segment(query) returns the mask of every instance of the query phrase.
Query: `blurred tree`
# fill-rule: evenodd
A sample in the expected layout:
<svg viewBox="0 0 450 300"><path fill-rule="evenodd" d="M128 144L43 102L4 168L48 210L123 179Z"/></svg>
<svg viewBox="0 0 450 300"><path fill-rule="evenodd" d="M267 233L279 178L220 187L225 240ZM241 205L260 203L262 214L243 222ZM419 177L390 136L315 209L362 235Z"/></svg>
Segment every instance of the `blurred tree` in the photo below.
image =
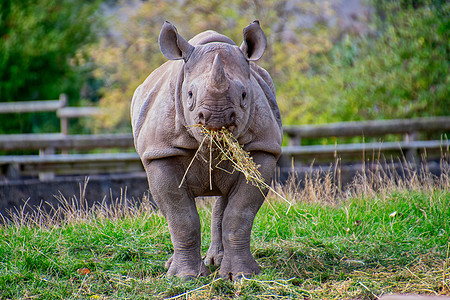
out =
<svg viewBox="0 0 450 300"><path fill-rule="evenodd" d="M375 119L406 118L423 116L450 115L449 80L448 71L450 67L449 46L449 3L428 0L416 1L414 5L408 5L409 1L384 0L374 2L379 17L373 23L376 35L357 37L347 36L335 45L330 52L322 56L325 62L316 72L293 73L286 85L279 85L279 95L285 96L280 101L285 123L300 124Z"/></svg>
<svg viewBox="0 0 450 300"><path fill-rule="evenodd" d="M383 29L375 40L363 39L353 41L353 46L357 51L350 50L353 54L349 54L349 45L344 43L337 48L331 61L334 67L330 75L341 80L341 91L338 104L338 108L335 112L336 117L348 119L367 119L406 118L423 116L450 115L449 80L448 72L450 68L449 21L448 17L439 12L443 7L439 4L435 5L430 1L422 0L412 6L402 5L395 1L386 1L382 3L386 19L378 22L378 27ZM450 7L450 3L445 4L448 13Z"/></svg>
<svg viewBox="0 0 450 300"><path fill-rule="evenodd" d="M88 73L79 63L79 59L86 55L79 49L89 43L93 42L101 26L101 19L98 13L100 1L48 0L33 1L29 0L1 0L0 8L0 101L19 101L41 99L57 99L60 93L67 93L70 100L79 99L79 93ZM56 116L52 115L28 115L3 117L0 126L0 131L8 133L22 131L32 132L57 128Z"/></svg>
<svg viewBox="0 0 450 300"><path fill-rule="evenodd" d="M94 75L105 83L100 90L100 105L112 111L96 124L97 130L130 131L129 106L134 90L156 68L166 60L160 52L157 39L164 20L170 20L187 40L203 30L212 29L231 37L238 45L242 40L242 29L255 19L261 20L261 25L268 38L268 49L262 59L257 62L269 71L276 85L278 102L285 124L304 124L367 119L394 118L450 114L449 83L448 14L449 4L439 0L417 0L410 6L406 0L388 0L372 1L376 17L366 12L349 18L360 19L365 29L348 27L336 19L336 2L345 6L345 1L317 0L313 1L237 0L224 1L190 0L149 0L140 2L124 15L129 17L112 25L116 32L102 40L101 44L90 47L92 60L97 67ZM128 9L126 4L119 1L124 10Z"/></svg>

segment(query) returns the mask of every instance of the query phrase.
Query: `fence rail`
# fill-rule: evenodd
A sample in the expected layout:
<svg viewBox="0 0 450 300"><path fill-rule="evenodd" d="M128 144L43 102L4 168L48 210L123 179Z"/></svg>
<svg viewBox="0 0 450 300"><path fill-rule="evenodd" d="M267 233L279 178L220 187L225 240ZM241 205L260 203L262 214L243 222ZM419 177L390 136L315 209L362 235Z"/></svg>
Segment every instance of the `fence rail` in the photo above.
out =
<svg viewBox="0 0 450 300"><path fill-rule="evenodd" d="M48 134L22 134L0 135L0 150L6 151L19 150L41 150L49 148L61 150L89 150L107 148L132 148L134 144L132 134L109 134L87 135L66 135L59 133L50 133Z"/></svg>
<svg viewBox="0 0 450 300"><path fill-rule="evenodd" d="M402 151L415 150L420 149L435 150L439 151L448 148L450 144L448 140L430 140L432 141L394 142L382 142L360 143L347 144L329 145L314 145L297 147L299 146L291 146L283 147L283 155L304 155L308 156L321 155L333 156L336 152L337 155L344 154L360 154L363 152L373 152Z"/></svg>
<svg viewBox="0 0 450 300"><path fill-rule="evenodd" d="M41 180L50 180L56 175L128 172L143 171L142 165L137 154L133 151L134 145L132 134L71 135L67 135L67 127L63 124L68 119L98 114L102 112L97 108L86 107L80 108L66 107L68 98L61 94L60 100L38 101L31 103L0 104L0 113L47 111L56 111L57 115L61 120L62 133L0 135L0 151L6 151L39 150L40 155L6 155L0 156L0 171L5 177L34 176L39 175ZM440 156L443 151L448 151L450 145L448 140L417 140L420 133L436 133L445 134L450 131L450 117L370 121L364 122L347 122L317 125L289 126L284 126L284 132L287 137L287 146L282 148L282 154L278 164L282 167L290 167L292 161L298 162L305 161L309 162L319 159L325 159L329 161L338 158L344 158L350 161L360 161L364 155L395 155L415 162L421 154L426 153L428 157ZM325 145L301 145L302 138L315 139L331 137L353 137L357 136L372 137L381 137L392 134L403 135L403 140L398 142L378 142ZM81 151L110 148L121 149L122 153L80 154L66 154L70 151ZM134 152L123 153L124 148Z"/></svg>
<svg viewBox="0 0 450 300"><path fill-rule="evenodd" d="M60 175L79 174L122 173L144 171L139 156L135 153L102 153L100 154L50 154L42 156L36 155L20 155L0 156L0 167L4 166L4 173L10 177L27 176L34 176L40 173L51 173ZM322 145L299 147L292 146L283 147L282 156L280 162L281 167L291 167L291 158L307 157L311 160L320 157L325 157L329 158L347 156L359 157L363 152L376 154L391 151L407 152L412 149L416 151L424 150L428 153L440 153L441 150L447 151L450 146L450 141L417 141L412 143L400 142L354 144L338 145L334 146L330 145L320 146Z"/></svg>
<svg viewBox="0 0 450 300"><path fill-rule="evenodd" d="M97 107L67 107L68 103L68 99L66 94L61 94L58 100L23 101L9 102L0 102L0 114L15 113L24 113L47 112L55 111L57 116L60 120L60 125L61 133L67 135L69 130L69 119L82 117L99 115L103 113L101 109Z"/></svg>
<svg viewBox="0 0 450 300"><path fill-rule="evenodd" d="M100 154L72 154L68 155L60 154L51 154L42 156L36 155L26 155L0 156L0 166L5 166L4 174L12 178L22 176L35 176L41 173L47 174L49 173L61 175L81 174L126 173L144 171L139 157L137 153L102 153ZM45 176L41 180L47 180L52 179Z"/></svg>
<svg viewBox="0 0 450 300"><path fill-rule="evenodd" d="M41 112L56 111L62 107L64 107L66 104L60 100L42 100L40 101L35 101L15 102L11 102L1 103L0 108L0 113L16 113L37 112Z"/></svg>
<svg viewBox="0 0 450 300"><path fill-rule="evenodd" d="M302 138L315 138L338 137L347 137L362 136L366 137L381 136L392 134L403 134L407 135L406 139L410 139L414 135L419 132L445 132L450 130L450 117L445 116L441 117L433 117L409 119L399 119L353 122L345 122L316 125L288 126L284 126L283 131L289 138L289 145L300 145Z"/></svg>

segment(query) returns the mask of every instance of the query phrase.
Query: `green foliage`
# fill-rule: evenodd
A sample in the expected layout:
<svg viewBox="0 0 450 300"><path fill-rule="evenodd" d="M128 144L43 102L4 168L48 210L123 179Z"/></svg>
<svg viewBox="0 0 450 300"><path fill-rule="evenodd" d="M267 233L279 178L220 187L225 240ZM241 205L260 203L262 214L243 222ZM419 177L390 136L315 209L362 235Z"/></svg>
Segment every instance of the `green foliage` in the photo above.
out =
<svg viewBox="0 0 450 300"><path fill-rule="evenodd" d="M165 60L158 50L157 38L163 20L169 20L177 26L180 33L188 39L197 33L207 29L212 29L230 36L237 44L241 42L242 29L253 19L259 19L268 38L268 48L264 57L259 63L269 71L275 82L278 100L284 123L289 124L303 124L372 119L404 118L422 116L445 115L450 113L449 86L448 12L449 4L441 1L373 1L376 13L372 21L365 20L370 29L367 34L353 35L338 26L330 28L319 22L312 27L293 29L289 26L289 20L298 18L288 7L284 1L267 1L250 2L238 0L224 2L220 1L153 1L144 2L139 9L127 22L122 24L124 44L104 40L100 47L93 47L92 58L99 68L96 74L98 78L106 78L104 87L101 91L101 105L116 112L99 122L98 127L109 128L119 127L129 129L128 106L134 90L147 76ZM334 14L332 7L328 1L299 4L294 8L309 16L323 16L323 10L329 17ZM283 36L283 32L290 32L290 37Z"/></svg>
<svg viewBox="0 0 450 300"><path fill-rule="evenodd" d="M101 20L98 14L99 0L87 3L69 0L54 1L50 0L37 1L21 0L12 1L6 0L0 3L0 89L1 101L20 101L42 99L58 99L60 93L65 93L69 95L69 99L78 99L82 85L86 79L87 72L79 65L76 53L79 59L84 53L80 51L81 47L95 40L96 32L99 28ZM46 115L41 117L33 116L30 122L30 117L25 116L18 120L13 115L0 124L0 132L23 131L39 131L48 120L50 116ZM51 128L56 118L53 118Z"/></svg>
<svg viewBox="0 0 450 300"><path fill-rule="evenodd" d="M448 71L450 67L448 35L449 29L448 12L450 8L449 3L432 5L431 1L421 1L415 5L406 5L399 1L376 1L377 9L384 17L375 21L376 29L371 35L355 38L348 36L334 46L332 50L325 55L326 61L321 67L306 73L293 73L286 83L278 83L278 97L285 123L301 124L342 121L376 119L405 118L424 116L450 115L449 80Z"/></svg>
<svg viewBox="0 0 450 300"><path fill-rule="evenodd" d="M275 82L279 106L285 124L305 124L356 120L402 118L450 114L449 81L449 3L441 0L422 0L412 1L394 0L372 1L374 15L358 16L368 29L363 32L353 32L340 26L329 26L319 21L308 27L298 28L292 25L302 14L320 19L334 16L332 1L308 1L287 5L288 1L261 0L197 1L153 0L138 2L139 7L130 8L126 1L106 1L107 5L123 10L121 19L110 18L110 34L104 35L99 44L93 43L102 21L97 10L100 0L87 4L69 0L53 1L49 0L37 1L1 1L0 24L0 89L1 101L36 99L56 99L61 92L69 93L69 99L79 99L82 86L91 99L99 99L100 106L111 111L91 125L98 130L130 131L129 106L134 90L156 68L166 61L160 52L157 39L164 20L170 20L185 38L189 39L201 31L212 29L229 36L239 45L242 40L242 29L253 20L259 19L268 39L268 50L258 63L268 70ZM57 128L56 118L48 115L8 116L7 121L0 125L0 132L24 131L33 132L40 131L50 122L46 129Z"/></svg>
<svg viewBox="0 0 450 300"><path fill-rule="evenodd" d="M353 59L342 65L341 72L344 86L351 86L351 90L346 88L342 96L343 100L338 105L344 112L336 111L341 115L357 112L360 117L368 119L397 117L402 118L450 114L449 83L448 71L450 67L449 57L448 30L449 25L448 20L445 16L441 15L436 7L430 5L415 9L395 10L396 6L389 2L385 9L392 12L387 15L384 24L385 30L377 40L361 40L357 46L360 50ZM337 62L344 62L338 57L346 52L349 46L344 46L336 51ZM349 111L352 106L353 112Z"/></svg>

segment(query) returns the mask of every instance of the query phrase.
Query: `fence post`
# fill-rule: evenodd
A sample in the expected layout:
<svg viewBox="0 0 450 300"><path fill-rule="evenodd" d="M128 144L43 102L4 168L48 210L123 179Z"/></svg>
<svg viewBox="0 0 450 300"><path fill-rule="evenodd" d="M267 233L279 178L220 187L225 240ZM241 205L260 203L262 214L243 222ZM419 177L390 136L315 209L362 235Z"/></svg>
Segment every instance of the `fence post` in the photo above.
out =
<svg viewBox="0 0 450 300"><path fill-rule="evenodd" d="M288 146L292 146L299 147L301 146L301 136L296 134L292 134L294 135L288 135L289 139L288 142ZM284 158L281 158L280 156L280 165L284 166L288 166L290 163L291 169L291 171L293 171L295 162L293 156L291 156L290 159L290 161ZM302 165L300 164L302 163L298 162L295 164L299 167Z"/></svg>
<svg viewBox="0 0 450 300"><path fill-rule="evenodd" d="M54 172L41 172L38 174L39 176L40 181L49 181L54 179L55 177L55 176ZM46 148L44 149L40 149L39 151L39 155L42 156L48 155L55 154L55 149L53 148Z"/></svg>
<svg viewBox="0 0 450 300"><path fill-rule="evenodd" d="M406 160L413 165L419 162L419 160L417 148L408 148L408 149L406 152ZM404 141L408 143L412 142L417 140L418 136L418 132L416 131L412 132L409 132L405 134L404 135Z"/></svg>
<svg viewBox="0 0 450 300"><path fill-rule="evenodd" d="M20 164L18 163L10 163L12 164L8 164L6 168L6 178L11 179L19 179L20 177Z"/></svg>
<svg viewBox="0 0 450 300"><path fill-rule="evenodd" d="M39 175L39 179L42 181L46 181L53 180L55 176L54 172L41 172L37 175ZM65 117L60 119L61 132L65 135L67 134L68 130L68 121ZM66 107L68 103L67 95L63 93L59 95L59 108ZM39 150L39 155L42 156L48 155L55 154L55 149L53 148L45 148Z"/></svg>
<svg viewBox="0 0 450 300"><path fill-rule="evenodd" d="M67 135L68 133L68 118L64 117L61 117L60 120L61 133L64 135ZM66 107L68 104L68 99L66 94L60 94L59 100L60 102L60 108Z"/></svg>
<svg viewBox="0 0 450 300"><path fill-rule="evenodd" d="M301 146L301 137L297 135L288 135L289 139L288 142L288 146Z"/></svg>
<svg viewBox="0 0 450 300"><path fill-rule="evenodd" d="M60 121L61 133L66 136L68 134L69 120L67 117L60 117ZM67 106L68 104L68 99L66 94L60 94L60 99L59 97L60 103L60 108L63 108ZM68 151L66 150L62 150L62 154L68 154ZM58 111L57 114L58 116Z"/></svg>

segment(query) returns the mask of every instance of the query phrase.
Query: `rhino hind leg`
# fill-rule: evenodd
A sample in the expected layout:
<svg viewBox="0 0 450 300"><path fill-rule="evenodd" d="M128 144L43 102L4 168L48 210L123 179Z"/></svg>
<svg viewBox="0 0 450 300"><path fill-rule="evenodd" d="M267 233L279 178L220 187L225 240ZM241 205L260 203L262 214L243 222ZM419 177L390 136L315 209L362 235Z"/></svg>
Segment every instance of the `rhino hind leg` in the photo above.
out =
<svg viewBox="0 0 450 300"><path fill-rule="evenodd" d="M264 201L265 196L258 188L246 183L245 179L242 174L238 185L235 190L230 196L224 212L222 226L222 237L224 249L224 253L219 273L220 276L225 279L236 280L243 276L250 277L255 274L259 274L261 270L251 253L250 246L250 237L254 219L259 209ZM259 170L264 178L266 179L266 183L270 184L276 162L274 155L259 152L253 155L253 159L257 165L261 166Z"/></svg>
<svg viewBox="0 0 450 300"><path fill-rule="evenodd" d="M222 240L222 226L223 216L227 201L226 197L218 197L215 202L213 206L211 221L211 243L206 255L205 264L209 266L220 266L223 257L224 251Z"/></svg>
<svg viewBox="0 0 450 300"><path fill-rule="evenodd" d="M178 188L178 185L181 180L184 173L182 165L173 159L162 159L154 160L145 166L152 195L160 210L167 220L168 225L174 250L172 257L167 261L166 266L168 268L167 275L185 278L194 278L200 276L206 276L210 274L209 270L205 265L201 257L200 250L201 242L200 219L195 205L195 201L185 187Z"/></svg>

